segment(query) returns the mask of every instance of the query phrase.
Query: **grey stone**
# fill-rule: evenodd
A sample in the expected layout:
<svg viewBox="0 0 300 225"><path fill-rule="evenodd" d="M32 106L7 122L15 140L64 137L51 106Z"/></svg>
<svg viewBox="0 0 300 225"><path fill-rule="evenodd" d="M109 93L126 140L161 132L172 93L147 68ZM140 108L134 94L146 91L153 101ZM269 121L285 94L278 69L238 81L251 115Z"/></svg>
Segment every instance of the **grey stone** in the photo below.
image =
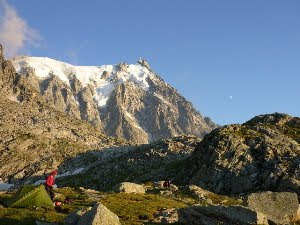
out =
<svg viewBox="0 0 300 225"><path fill-rule="evenodd" d="M88 211L84 214L82 216L79 220L77 225L121 225L118 216L113 213L106 207L101 203L97 203L92 209Z"/></svg>
<svg viewBox="0 0 300 225"><path fill-rule="evenodd" d="M211 205L207 206L199 206L201 205L180 209L178 211L179 217L179 221L185 224L194 225L202 224L207 225L219 224L220 221L224 224L263 224L268 225L267 217L260 212L256 212L248 208L241 206L215 206Z"/></svg>
<svg viewBox="0 0 300 225"><path fill-rule="evenodd" d="M179 189L176 185L172 184L171 183L169 189L174 192L178 191Z"/></svg>
<svg viewBox="0 0 300 225"><path fill-rule="evenodd" d="M71 213L66 217L65 221L65 225L77 225L78 222L81 217L88 211L92 209L90 206L89 208L83 209L79 209L76 211Z"/></svg>
<svg viewBox="0 0 300 225"><path fill-rule="evenodd" d="M188 189L192 194L192 195L200 200L202 200L207 199L205 198L212 195L215 194L211 192L195 185L190 185L189 184Z"/></svg>
<svg viewBox="0 0 300 225"><path fill-rule="evenodd" d="M156 181L158 182L154 182L154 188L163 188L164 186L163 187L164 181Z"/></svg>
<svg viewBox="0 0 300 225"><path fill-rule="evenodd" d="M288 224L292 221L298 220L300 219L298 198L296 193L284 192L263 192L259 193L253 193L249 195L247 199L247 203L248 207L256 211L261 212L267 216L269 220L277 224Z"/></svg>
<svg viewBox="0 0 300 225"><path fill-rule="evenodd" d="M145 188L141 185L133 183L128 182L124 182L119 184L114 187L114 191L118 192L131 193L135 193L144 194L145 192Z"/></svg>

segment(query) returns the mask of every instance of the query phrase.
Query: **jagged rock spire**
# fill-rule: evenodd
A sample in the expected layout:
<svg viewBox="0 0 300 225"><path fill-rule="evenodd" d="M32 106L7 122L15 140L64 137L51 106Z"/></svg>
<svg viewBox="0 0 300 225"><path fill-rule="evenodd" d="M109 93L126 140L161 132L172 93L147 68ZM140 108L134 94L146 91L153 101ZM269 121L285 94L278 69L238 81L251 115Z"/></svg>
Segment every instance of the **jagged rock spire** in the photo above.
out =
<svg viewBox="0 0 300 225"><path fill-rule="evenodd" d="M143 66L144 66L150 70L151 68L148 62L144 59L140 58L138 62L140 64Z"/></svg>
<svg viewBox="0 0 300 225"><path fill-rule="evenodd" d="M0 62L4 60L3 49L2 45L0 43Z"/></svg>
<svg viewBox="0 0 300 225"><path fill-rule="evenodd" d="M6 83L14 79L14 77L16 73L15 69L11 62L12 61L6 60L4 58L4 52L3 47L0 43L0 61L1 79L0 83Z"/></svg>

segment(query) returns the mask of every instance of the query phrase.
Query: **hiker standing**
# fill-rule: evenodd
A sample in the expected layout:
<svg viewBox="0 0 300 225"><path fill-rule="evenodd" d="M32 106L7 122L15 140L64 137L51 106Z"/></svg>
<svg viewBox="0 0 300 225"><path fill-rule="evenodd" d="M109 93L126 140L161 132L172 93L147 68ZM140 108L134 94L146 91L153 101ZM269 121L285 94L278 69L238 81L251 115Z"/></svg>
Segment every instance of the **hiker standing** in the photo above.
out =
<svg viewBox="0 0 300 225"><path fill-rule="evenodd" d="M46 178L45 187L45 188L51 199L53 201L55 195L53 190L53 186L55 181L55 176L57 175L57 171L53 170L55 171L52 171L50 175Z"/></svg>
<svg viewBox="0 0 300 225"><path fill-rule="evenodd" d="M163 187L168 188L170 187L171 181L170 180L166 180L165 182L164 180Z"/></svg>

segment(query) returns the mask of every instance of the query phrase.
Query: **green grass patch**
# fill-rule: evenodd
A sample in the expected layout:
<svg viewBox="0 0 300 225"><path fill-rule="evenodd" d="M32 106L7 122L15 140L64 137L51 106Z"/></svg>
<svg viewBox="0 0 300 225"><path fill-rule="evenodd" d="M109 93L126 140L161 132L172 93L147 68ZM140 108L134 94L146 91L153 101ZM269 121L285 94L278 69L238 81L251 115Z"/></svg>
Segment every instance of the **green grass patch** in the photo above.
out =
<svg viewBox="0 0 300 225"><path fill-rule="evenodd" d="M13 193L3 193L1 194L0 195L0 203L5 203L8 199L12 197Z"/></svg>
<svg viewBox="0 0 300 225"><path fill-rule="evenodd" d="M55 198L63 202L67 196L72 200L72 204L64 204L59 211L52 210L43 208L35 208L31 207L23 208L10 208L12 207L4 208L0 208L0 225L6 225L10 224L19 225L34 225L36 220L50 222L54 222L62 225L67 215L68 214L80 208L85 208L92 205L92 203L89 199L87 195L78 189L68 188L64 188L60 189L54 189L57 197ZM4 202L13 195L10 193L4 193L0 195L0 201Z"/></svg>
<svg viewBox="0 0 300 225"><path fill-rule="evenodd" d="M78 188L60 188L55 190L57 200L64 201L67 197L72 200L72 204L64 204L59 211L51 210L43 208L0 208L0 225L14 224L15 225L33 225L35 220L58 223L63 224L64 220L68 214L81 208L85 208L93 205L95 199L99 199L108 208L117 215L119 216L120 220L123 225L137 225L148 224L146 225L165 224L153 222L154 218L153 214L161 209L176 208L183 208L195 204L208 204L204 201L200 201L184 189L173 192L173 195L169 196L162 195L157 192L142 194L111 193L107 192L92 192L97 198L90 198L86 192ZM226 205L235 205L240 203L238 200L225 196L214 194L207 196L209 198L215 203ZM0 201L4 200L10 197L10 193L0 195ZM148 184L150 187L154 185L149 182Z"/></svg>
<svg viewBox="0 0 300 225"><path fill-rule="evenodd" d="M91 206L92 206L93 203L85 193L78 189L74 188L64 188L60 189L57 189L56 192L56 199L63 202L67 197L72 200L72 203L70 204L63 204L61 208L61 211L66 214L68 214L81 208L85 208Z"/></svg>
<svg viewBox="0 0 300 225"><path fill-rule="evenodd" d="M220 195L212 193L212 194L207 195L207 198L211 199L214 204L219 204L228 206L237 205L241 205L242 203L242 201L235 198L230 197L222 195Z"/></svg>
<svg viewBox="0 0 300 225"><path fill-rule="evenodd" d="M61 213L56 213L58 212L48 210L46 211L43 209L35 209L37 210L30 209L6 208L0 208L0 224L2 225L6 224L23 225L34 225L36 220L50 222L54 222L58 223L63 224L66 215ZM13 222L15 223L10 223Z"/></svg>
<svg viewBox="0 0 300 225"><path fill-rule="evenodd" d="M113 212L118 215L120 219L122 224L127 225L139 225L144 224L145 221L150 221L154 219L153 214L157 211L162 208L182 208L187 206L187 205L177 200L159 195L147 194L142 195L136 194L130 194L121 193L117 194L109 194L105 196L100 201L109 208Z"/></svg>
<svg viewBox="0 0 300 225"><path fill-rule="evenodd" d="M242 200L237 199L237 198L220 195L213 193L205 195L205 197L206 199L197 199L199 198L195 196L193 192L189 190L184 188L175 193L175 197L183 202L188 205L200 204L204 205L208 205L207 199L212 199L211 200L213 204L228 205L226 206L235 205L240 205L242 204Z"/></svg>

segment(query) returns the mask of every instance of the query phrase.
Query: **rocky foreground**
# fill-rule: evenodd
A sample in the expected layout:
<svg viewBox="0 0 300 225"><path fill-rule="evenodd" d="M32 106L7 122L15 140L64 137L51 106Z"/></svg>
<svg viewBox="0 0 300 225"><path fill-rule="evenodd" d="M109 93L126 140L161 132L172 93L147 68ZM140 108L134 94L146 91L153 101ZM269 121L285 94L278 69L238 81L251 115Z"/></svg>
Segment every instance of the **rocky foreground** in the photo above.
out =
<svg viewBox="0 0 300 225"><path fill-rule="evenodd" d="M56 199L63 202L67 197L69 201L54 209L36 207L20 208L6 208L2 203L11 196L11 192L0 193L0 224L6 224L23 225L27 224L54 225L129 225L156 224L211 225L222 224L231 225L262 224L266 225L270 224L300 224L300 209L296 193L284 192L268 192L254 193L247 195L227 197L229 196L219 195L203 189L194 185L184 186L176 186L172 184L170 187L163 187L163 182L148 183L142 185L127 182L116 185L110 192L101 192L89 189L79 188L59 188L55 189L56 195Z"/></svg>

